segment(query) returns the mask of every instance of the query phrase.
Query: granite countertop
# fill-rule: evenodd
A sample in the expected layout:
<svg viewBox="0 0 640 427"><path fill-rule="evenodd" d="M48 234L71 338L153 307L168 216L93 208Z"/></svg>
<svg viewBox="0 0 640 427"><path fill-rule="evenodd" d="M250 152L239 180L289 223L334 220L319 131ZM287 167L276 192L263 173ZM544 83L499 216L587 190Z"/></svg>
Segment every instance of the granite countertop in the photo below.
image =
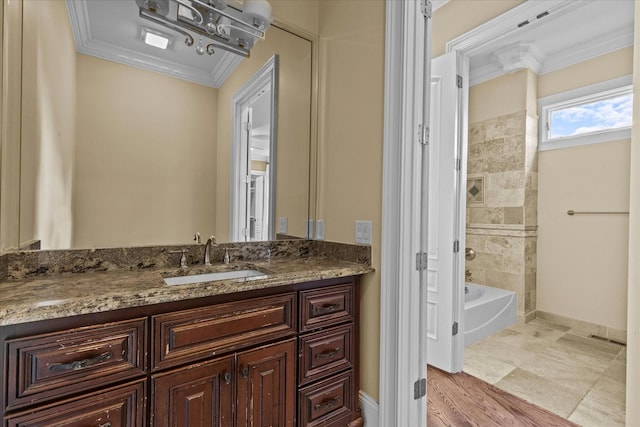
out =
<svg viewBox="0 0 640 427"><path fill-rule="evenodd" d="M16 324L126 308L275 287L316 280L365 274L374 271L370 264L343 260L330 256L312 253L308 256L287 256L248 260L240 260L227 264L219 263L211 266L195 265L185 269L171 268L121 269L77 273L39 274L29 277L10 278L0 283L0 326ZM267 276L168 286L163 279L169 277L242 269L255 269L264 272Z"/></svg>

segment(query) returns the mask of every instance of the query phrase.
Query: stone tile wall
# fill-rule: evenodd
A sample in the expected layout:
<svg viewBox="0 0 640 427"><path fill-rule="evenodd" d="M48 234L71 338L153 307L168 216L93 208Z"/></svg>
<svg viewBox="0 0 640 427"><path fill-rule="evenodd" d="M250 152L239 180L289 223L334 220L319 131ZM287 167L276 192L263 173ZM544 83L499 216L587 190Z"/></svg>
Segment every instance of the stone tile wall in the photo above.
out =
<svg viewBox="0 0 640 427"><path fill-rule="evenodd" d="M470 270L472 282L516 291L518 296L518 313L520 321L527 321L535 317L536 285L537 174L537 117L528 116L525 110L508 115L470 124L469 135L467 198L467 247L476 250L476 259L466 262L466 269Z"/></svg>

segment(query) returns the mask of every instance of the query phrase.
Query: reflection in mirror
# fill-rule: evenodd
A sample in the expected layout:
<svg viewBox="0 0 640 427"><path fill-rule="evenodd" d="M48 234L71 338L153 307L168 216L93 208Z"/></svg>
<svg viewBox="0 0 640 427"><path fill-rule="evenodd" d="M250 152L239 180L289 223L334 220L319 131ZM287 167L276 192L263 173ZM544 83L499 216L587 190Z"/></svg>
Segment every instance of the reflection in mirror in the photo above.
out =
<svg viewBox="0 0 640 427"><path fill-rule="evenodd" d="M69 20L64 2L54 0L24 1L23 11L22 128L21 148L20 205L19 244L41 240L42 249L133 246L190 243L195 232L217 236L218 241L230 240L231 116L231 96L275 53L280 59L278 130L278 170L274 173L275 213L268 218L268 227L273 227L277 218L287 217L290 225L287 235L304 237L309 211L309 172L311 97L311 41L273 25L251 51L251 57L241 60L222 86L216 88L190 82L171 76L77 52L70 27L59 24ZM123 2L86 2L104 5Z"/></svg>
<svg viewBox="0 0 640 427"><path fill-rule="evenodd" d="M273 222L275 193L274 188L275 167L277 139L276 128L278 86L278 56L274 55L232 98L232 138L231 219L232 241L253 241L273 239Z"/></svg>

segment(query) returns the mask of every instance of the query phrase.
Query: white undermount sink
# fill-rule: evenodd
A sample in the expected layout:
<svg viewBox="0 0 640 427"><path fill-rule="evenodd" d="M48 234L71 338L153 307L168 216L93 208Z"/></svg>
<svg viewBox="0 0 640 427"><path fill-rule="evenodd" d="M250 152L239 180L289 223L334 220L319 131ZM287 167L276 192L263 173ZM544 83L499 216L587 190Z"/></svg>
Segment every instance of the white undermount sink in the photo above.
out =
<svg viewBox="0 0 640 427"><path fill-rule="evenodd" d="M165 283L170 286L177 285L191 284L215 281L252 278L261 278L266 277L266 274L260 271L251 269L246 269L244 270L240 270L208 273L164 278Z"/></svg>

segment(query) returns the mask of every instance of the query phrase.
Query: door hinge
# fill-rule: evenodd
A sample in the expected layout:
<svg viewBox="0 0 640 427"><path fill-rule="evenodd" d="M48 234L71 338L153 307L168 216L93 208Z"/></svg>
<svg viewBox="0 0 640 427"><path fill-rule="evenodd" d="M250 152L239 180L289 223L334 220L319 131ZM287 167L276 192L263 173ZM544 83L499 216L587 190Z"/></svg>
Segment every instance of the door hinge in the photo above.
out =
<svg viewBox="0 0 640 427"><path fill-rule="evenodd" d="M462 163L461 158L457 158L456 161L455 169L459 171L460 170L461 170Z"/></svg>
<svg viewBox="0 0 640 427"><path fill-rule="evenodd" d="M458 88L462 88L463 86L463 79L461 75L456 75L456 84Z"/></svg>
<svg viewBox="0 0 640 427"><path fill-rule="evenodd" d="M247 131L251 131L252 129L252 122L248 121L244 123L246 123L246 129Z"/></svg>
<svg viewBox="0 0 640 427"><path fill-rule="evenodd" d="M418 400L426 395L426 378L422 378L420 379L414 383L414 400Z"/></svg>
<svg viewBox="0 0 640 427"><path fill-rule="evenodd" d="M423 271L427 269L428 259L428 253L417 253L416 256L416 270L421 271Z"/></svg>
<svg viewBox="0 0 640 427"><path fill-rule="evenodd" d="M453 247L453 251L454 253L458 253L459 251L459 240L455 240L454 243Z"/></svg>
<svg viewBox="0 0 640 427"><path fill-rule="evenodd" d="M421 11L424 17L428 19L431 19L432 15L432 4L431 0L422 0L421 5Z"/></svg>
<svg viewBox="0 0 640 427"><path fill-rule="evenodd" d="M452 336L456 336L458 333L458 322L454 322L452 326Z"/></svg>
<svg viewBox="0 0 640 427"><path fill-rule="evenodd" d="M418 141L420 145L428 145L429 143L429 127L421 124L419 125L418 126Z"/></svg>

